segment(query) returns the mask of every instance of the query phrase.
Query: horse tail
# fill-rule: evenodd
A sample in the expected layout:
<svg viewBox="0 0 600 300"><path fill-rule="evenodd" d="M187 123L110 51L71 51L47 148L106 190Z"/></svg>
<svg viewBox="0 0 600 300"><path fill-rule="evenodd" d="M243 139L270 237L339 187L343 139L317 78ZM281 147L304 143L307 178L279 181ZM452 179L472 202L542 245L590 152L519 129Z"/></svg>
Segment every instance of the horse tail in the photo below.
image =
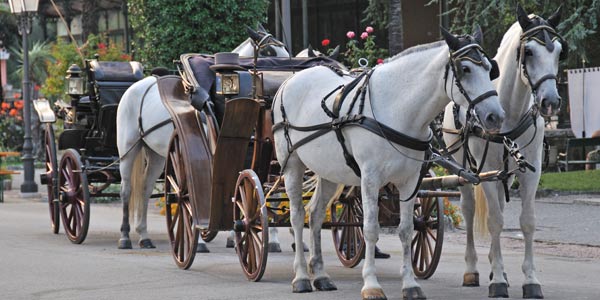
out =
<svg viewBox="0 0 600 300"><path fill-rule="evenodd" d="M487 219L488 211L487 200L484 193L483 189L481 185L477 185L474 187L475 217L474 215L473 229L475 233L479 236L483 237L488 236L488 228Z"/></svg>
<svg viewBox="0 0 600 300"><path fill-rule="evenodd" d="M145 178L144 171L145 149L142 148L136 155L132 168L131 177L131 194L129 204L129 216L131 221L134 221L133 216L134 210L139 218L143 212L143 208L142 201L146 201L143 198L144 193L143 191Z"/></svg>

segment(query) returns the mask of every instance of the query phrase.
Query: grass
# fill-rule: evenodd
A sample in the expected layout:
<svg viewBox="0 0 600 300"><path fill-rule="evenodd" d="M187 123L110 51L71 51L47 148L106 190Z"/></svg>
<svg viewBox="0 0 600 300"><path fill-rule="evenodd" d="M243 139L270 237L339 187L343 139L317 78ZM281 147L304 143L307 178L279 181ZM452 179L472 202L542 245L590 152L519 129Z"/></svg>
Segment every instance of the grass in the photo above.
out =
<svg viewBox="0 0 600 300"><path fill-rule="evenodd" d="M592 170L588 171L575 171L556 173L548 173L542 174L540 182L540 189L547 189L559 191L571 191L594 192L600 192L600 170Z"/></svg>

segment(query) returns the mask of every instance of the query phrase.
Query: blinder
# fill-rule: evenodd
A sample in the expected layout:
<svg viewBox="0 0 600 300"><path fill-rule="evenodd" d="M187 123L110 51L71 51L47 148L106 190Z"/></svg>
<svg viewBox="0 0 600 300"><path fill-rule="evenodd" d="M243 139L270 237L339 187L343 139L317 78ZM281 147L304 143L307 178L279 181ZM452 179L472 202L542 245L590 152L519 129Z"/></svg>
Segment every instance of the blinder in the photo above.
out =
<svg viewBox="0 0 600 300"><path fill-rule="evenodd" d="M559 60L564 60L568 58L568 56L569 46L567 41L561 38L560 37L559 41L561 45L561 52L559 56Z"/></svg>
<svg viewBox="0 0 600 300"><path fill-rule="evenodd" d="M495 60L491 59L490 61L492 68L491 66L490 75L490 80L494 80L498 78L500 74L498 63Z"/></svg>
<svg viewBox="0 0 600 300"><path fill-rule="evenodd" d="M498 65L496 61L492 59L485 53L481 47L476 47L481 53L478 54L479 58L475 59L471 56L467 56L467 52L458 55L454 58L452 58L452 62L454 66L455 76L460 79L465 75L462 68L462 60L468 60L477 65L483 65L483 57L487 58L491 65L490 74L490 80L494 80L498 78L500 73Z"/></svg>

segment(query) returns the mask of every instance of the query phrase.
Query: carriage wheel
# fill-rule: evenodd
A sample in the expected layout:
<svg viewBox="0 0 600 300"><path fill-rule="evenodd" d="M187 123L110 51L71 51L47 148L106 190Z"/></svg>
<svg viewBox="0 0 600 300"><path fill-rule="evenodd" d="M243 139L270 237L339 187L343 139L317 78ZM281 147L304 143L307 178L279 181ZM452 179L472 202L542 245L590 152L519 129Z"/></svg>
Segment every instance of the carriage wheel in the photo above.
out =
<svg viewBox="0 0 600 300"><path fill-rule="evenodd" d="M414 224L414 232L411 250L413 271L418 278L427 279L433 275L438 265L441 256L444 230L444 205L441 197L433 197L429 198L416 198L414 214L413 218Z"/></svg>
<svg viewBox="0 0 600 300"><path fill-rule="evenodd" d="M338 257L343 266L352 268L359 264L364 257L365 249L364 235L362 225L348 225L344 226L332 226L331 228L335 249ZM362 224L363 214L360 194L356 188L352 188L332 204L331 209L331 221L349 224L352 223Z"/></svg>
<svg viewBox="0 0 600 300"><path fill-rule="evenodd" d="M268 252L268 228L267 209L265 205L265 199L259 179L255 172L251 170L245 170L240 173L237 181L234 199L235 203L234 208L234 228L236 240L236 250L243 270L248 280L255 281L259 281L262 277L266 267Z"/></svg>
<svg viewBox="0 0 600 300"><path fill-rule="evenodd" d="M204 242L210 242L217 236L218 232L219 231L202 230L200 234L200 236Z"/></svg>
<svg viewBox="0 0 600 300"><path fill-rule="evenodd" d="M179 136L175 131L170 143L165 168L165 182L166 218L168 235L171 243L171 252L177 266L183 269L188 269L192 264L194 260L199 236L199 231L193 223L193 217L190 195L187 182L185 166L183 159L183 155L180 148Z"/></svg>
<svg viewBox="0 0 600 300"><path fill-rule="evenodd" d="M68 238L74 243L79 244L85 240L88 230L90 214L90 200L88 183L86 174L82 167L81 158L78 152L74 149L67 149L60 162L59 188L60 210L63 226Z"/></svg>
<svg viewBox="0 0 600 300"><path fill-rule="evenodd" d="M59 232L60 220L60 213L58 201L58 166L54 132L52 124L48 123L47 122L45 132L45 163L47 194L52 232L56 234Z"/></svg>

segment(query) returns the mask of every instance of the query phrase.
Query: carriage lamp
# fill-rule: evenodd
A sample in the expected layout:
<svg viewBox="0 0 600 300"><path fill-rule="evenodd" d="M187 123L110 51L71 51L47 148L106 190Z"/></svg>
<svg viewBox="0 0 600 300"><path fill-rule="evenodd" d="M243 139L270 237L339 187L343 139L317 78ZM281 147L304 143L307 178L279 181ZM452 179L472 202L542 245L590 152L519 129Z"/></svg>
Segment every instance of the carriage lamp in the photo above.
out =
<svg viewBox="0 0 600 300"><path fill-rule="evenodd" d="M222 95L232 95L239 94L240 89L240 85L239 74L235 73L216 73L216 93Z"/></svg>
<svg viewBox="0 0 600 300"><path fill-rule="evenodd" d="M72 64L67 71L67 76L65 77L67 81L67 93L72 97L76 97L80 96L84 94L84 80L81 76L82 71L77 64Z"/></svg>

